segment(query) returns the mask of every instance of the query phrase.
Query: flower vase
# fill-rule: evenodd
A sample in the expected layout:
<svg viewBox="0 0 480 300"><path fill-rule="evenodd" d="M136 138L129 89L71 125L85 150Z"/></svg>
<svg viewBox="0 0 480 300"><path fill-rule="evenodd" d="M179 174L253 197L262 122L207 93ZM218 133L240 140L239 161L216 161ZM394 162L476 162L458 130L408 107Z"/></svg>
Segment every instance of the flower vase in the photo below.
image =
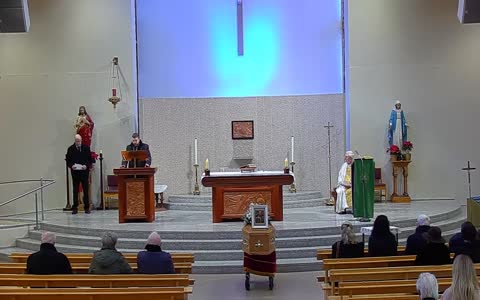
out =
<svg viewBox="0 0 480 300"><path fill-rule="evenodd" d="M392 163L393 161L397 161L397 154L392 154L391 155L390 154L391 158Z"/></svg>
<svg viewBox="0 0 480 300"><path fill-rule="evenodd" d="M407 161L411 161L411 153L409 152L407 153L405 153L405 160Z"/></svg>

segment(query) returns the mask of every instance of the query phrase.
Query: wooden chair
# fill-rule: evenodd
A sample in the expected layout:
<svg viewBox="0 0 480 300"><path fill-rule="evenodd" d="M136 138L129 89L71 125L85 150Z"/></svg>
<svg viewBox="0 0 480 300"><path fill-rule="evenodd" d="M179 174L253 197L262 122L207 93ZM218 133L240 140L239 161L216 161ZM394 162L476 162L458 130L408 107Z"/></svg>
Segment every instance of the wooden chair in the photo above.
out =
<svg viewBox="0 0 480 300"><path fill-rule="evenodd" d="M375 176L374 191L376 192L380 192L380 200L381 202L383 197L384 198L386 202L387 198L387 190L386 185L382 180L382 169L380 168L375 168Z"/></svg>
<svg viewBox="0 0 480 300"><path fill-rule="evenodd" d="M115 175L107 175L107 185L106 189L103 193L105 201L105 207L108 208L118 208L118 177Z"/></svg>

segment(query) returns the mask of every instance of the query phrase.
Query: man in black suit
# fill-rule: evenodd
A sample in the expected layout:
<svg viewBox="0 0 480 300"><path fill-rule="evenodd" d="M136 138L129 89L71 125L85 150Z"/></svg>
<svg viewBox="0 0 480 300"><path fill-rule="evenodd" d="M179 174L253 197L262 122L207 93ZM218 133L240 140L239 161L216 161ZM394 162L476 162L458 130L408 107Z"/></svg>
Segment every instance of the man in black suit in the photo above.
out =
<svg viewBox="0 0 480 300"><path fill-rule="evenodd" d="M90 214L89 201L89 171L92 165L93 161L90 150L89 146L82 144L82 140L81 136L77 134L75 137L75 143L68 148L66 156L67 165L71 170L72 179L73 183L73 201L72 214L78 214L78 196L80 182L82 184L84 197L83 198L85 213Z"/></svg>
<svg viewBox="0 0 480 300"><path fill-rule="evenodd" d="M147 159L144 161L137 161L136 163L136 167L149 167L151 164L151 155L149 149L149 145L145 143L142 142L140 138L138 133L133 133L132 136L132 142L126 148L127 151L134 151L143 150L147 151L148 155ZM134 166L134 162L132 161L123 161L122 164L123 167L133 168Z"/></svg>

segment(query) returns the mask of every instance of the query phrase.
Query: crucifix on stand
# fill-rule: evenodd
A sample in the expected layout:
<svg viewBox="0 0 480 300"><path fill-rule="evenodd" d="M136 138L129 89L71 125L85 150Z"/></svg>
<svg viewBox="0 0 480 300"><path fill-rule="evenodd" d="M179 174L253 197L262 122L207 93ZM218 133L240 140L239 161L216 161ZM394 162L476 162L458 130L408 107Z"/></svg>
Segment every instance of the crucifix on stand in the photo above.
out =
<svg viewBox="0 0 480 300"><path fill-rule="evenodd" d="M467 162L467 167L463 168L462 167L462 171L467 171L468 177L468 185L469 199L473 198L472 197L471 190L471 171L475 170L477 169L470 166L470 161Z"/></svg>
<svg viewBox="0 0 480 300"><path fill-rule="evenodd" d="M332 191L331 168L331 128L335 127L329 123L331 122L328 122L326 126L323 127L326 128L328 133L328 162L329 180L329 189L330 193Z"/></svg>

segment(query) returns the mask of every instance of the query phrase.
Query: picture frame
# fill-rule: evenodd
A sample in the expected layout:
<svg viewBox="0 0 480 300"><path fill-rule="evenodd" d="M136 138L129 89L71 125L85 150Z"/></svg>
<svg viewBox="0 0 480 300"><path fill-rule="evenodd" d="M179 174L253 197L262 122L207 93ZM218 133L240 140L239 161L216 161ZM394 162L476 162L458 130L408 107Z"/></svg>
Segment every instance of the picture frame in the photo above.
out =
<svg viewBox="0 0 480 300"><path fill-rule="evenodd" d="M251 223L252 228L260 228L264 229L269 227L268 205L252 205L250 209L251 209L252 222Z"/></svg>
<svg viewBox="0 0 480 300"><path fill-rule="evenodd" d="M254 121L252 120L246 120L242 121L232 121L231 128L232 126L232 139L235 140L241 140L254 139Z"/></svg>

